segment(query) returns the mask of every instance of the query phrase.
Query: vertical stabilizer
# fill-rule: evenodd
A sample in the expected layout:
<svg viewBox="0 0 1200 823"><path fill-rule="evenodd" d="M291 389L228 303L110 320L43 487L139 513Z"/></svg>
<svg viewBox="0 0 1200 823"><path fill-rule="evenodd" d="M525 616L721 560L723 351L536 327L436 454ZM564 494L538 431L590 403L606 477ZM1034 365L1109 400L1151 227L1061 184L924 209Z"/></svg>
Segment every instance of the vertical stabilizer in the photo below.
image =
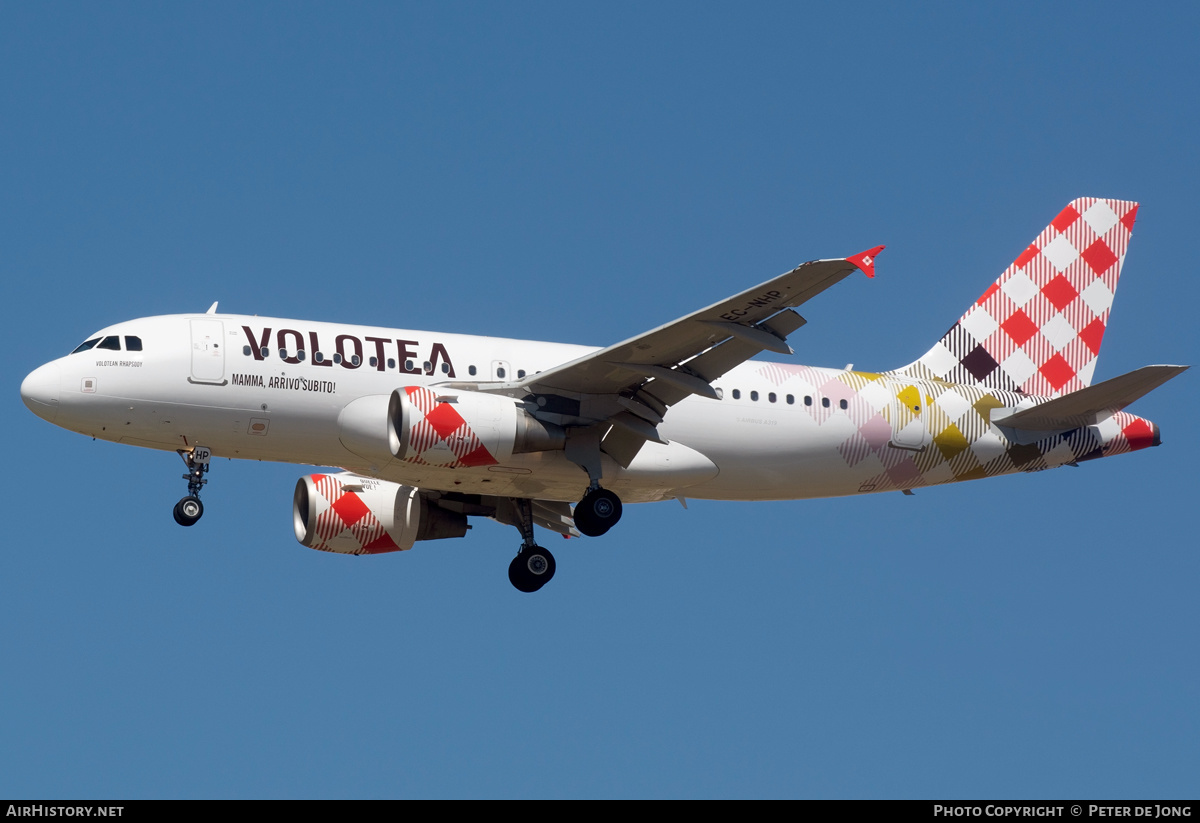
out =
<svg viewBox="0 0 1200 823"><path fill-rule="evenodd" d="M1135 202L1082 197L1069 203L930 351L914 363L897 371L907 376L977 384L987 388L1047 396L1063 395L1090 385L1138 207Z"/></svg>

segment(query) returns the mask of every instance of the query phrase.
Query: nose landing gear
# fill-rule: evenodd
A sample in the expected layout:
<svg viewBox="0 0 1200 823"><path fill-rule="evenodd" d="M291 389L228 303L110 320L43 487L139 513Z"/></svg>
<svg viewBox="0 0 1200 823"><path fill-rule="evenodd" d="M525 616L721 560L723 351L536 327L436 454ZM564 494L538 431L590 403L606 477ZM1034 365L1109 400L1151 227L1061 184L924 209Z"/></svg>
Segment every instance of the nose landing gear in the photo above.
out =
<svg viewBox="0 0 1200 823"><path fill-rule="evenodd" d="M174 519L180 526L191 527L201 518L204 509L199 497L200 490L208 481L202 476L209 471L211 455L210 449L198 446L190 450L177 450L188 469L188 473L182 476L188 483L188 495L178 501L173 510Z"/></svg>

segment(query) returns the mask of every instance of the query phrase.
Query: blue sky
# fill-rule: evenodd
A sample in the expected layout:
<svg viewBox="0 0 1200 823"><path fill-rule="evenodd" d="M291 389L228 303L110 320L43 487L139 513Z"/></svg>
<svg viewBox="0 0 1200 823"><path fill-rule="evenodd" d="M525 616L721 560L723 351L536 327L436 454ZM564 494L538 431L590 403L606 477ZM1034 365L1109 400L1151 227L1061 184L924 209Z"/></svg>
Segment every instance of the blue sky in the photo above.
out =
<svg viewBox="0 0 1200 823"><path fill-rule="evenodd" d="M1062 470L899 494L821 501L636 505L606 538L553 543L559 574L538 596L520 596L505 579L517 532L485 521L467 537L378 558L329 557L296 544L289 519L297 466L218 462L209 477L204 521L185 531L169 515L184 486L176 456L91 441L37 420L18 400L22 376L106 324L146 315L202 311L215 299L225 311L607 345L818 257L841 257L884 242L875 281L853 277L807 306L794 362L885 370L919 357L1068 201L1083 194L1142 203L1096 376L1101 380L1150 363L1198 363L1192 245L1198 219L1196 11L1181 4L840 4L836 10L785 4L5 4L0 10L0 264L13 348L2 362L6 547L0 555L0 797L760 796L817 797L1195 797L1200 735L1200 607L1195 596L1196 376L1189 372L1132 407L1162 426L1164 447Z"/></svg>

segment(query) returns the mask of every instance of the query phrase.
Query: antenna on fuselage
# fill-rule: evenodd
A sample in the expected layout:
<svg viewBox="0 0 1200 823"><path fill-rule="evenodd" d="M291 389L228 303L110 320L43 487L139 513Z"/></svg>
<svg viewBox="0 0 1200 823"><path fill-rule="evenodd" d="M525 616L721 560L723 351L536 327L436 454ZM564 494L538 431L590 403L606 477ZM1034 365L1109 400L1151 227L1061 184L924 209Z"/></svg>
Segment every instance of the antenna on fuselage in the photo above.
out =
<svg viewBox="0 0 1200 823"><path fill-rule="evenodd" d="M219 301L215 301L209 308L209 309L204 313L208 315L212 315L216 313Z"/></svg>

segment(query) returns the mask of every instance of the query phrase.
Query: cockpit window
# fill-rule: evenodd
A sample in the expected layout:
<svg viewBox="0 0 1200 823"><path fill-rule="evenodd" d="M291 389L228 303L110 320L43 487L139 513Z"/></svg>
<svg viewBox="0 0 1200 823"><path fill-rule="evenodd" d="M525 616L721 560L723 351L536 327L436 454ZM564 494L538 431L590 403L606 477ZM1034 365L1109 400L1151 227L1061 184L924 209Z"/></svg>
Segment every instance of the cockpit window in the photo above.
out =
<svg viewBox="0 0 1200 823"><path fill-rule="evenodd" d="M82 352L91 349L99 342L100 338L93 338L82 343L70 353L72 354Z"/></svg>
<svg viewBox="0 0 1200 823"><path fill-rule="evenodd" d="M127 335L124 338L126 351L134 352L138 352L142 351L142 342L140 337Z"/></svg>
<svg viewBox="0 0 1200 823"><path fill-rule="evenodd" d="M100 349L118 351L120 350L120 341L119 336L106 336L98 345L97 348Z"/></svg>

